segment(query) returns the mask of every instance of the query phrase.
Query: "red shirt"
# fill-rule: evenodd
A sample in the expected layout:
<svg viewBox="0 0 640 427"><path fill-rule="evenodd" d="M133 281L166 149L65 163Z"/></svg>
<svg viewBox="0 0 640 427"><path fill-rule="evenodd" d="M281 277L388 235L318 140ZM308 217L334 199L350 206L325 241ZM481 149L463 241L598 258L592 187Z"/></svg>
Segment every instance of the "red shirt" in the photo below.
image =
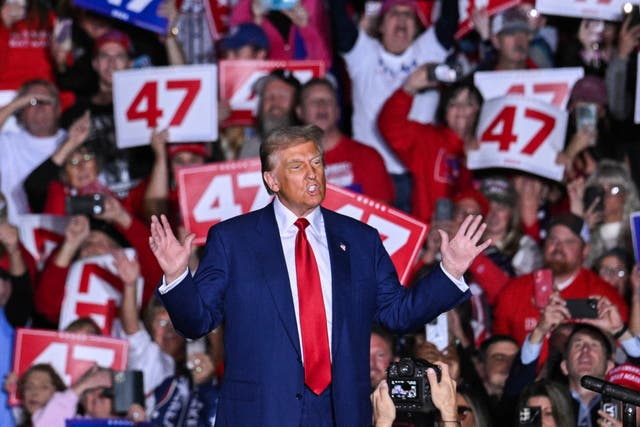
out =
<svg viewBox="0 0 640 427"><path fill-rule="evenodd" d="M518 343L522 343L526 337L536 326L540 318L540 311L533 305L534 286L533 273L513 279L505 286L498 297L494 312L494 319L493 330L494 334L504 334L512 336ZM560 292L562 299L568 299L587 298L592 295L599 295L607 297L618 309L624 321L628 319L628 309L626 304L615 288L588 269L581 269L570 285Z"/></svg>
<svg viewBox="0 0 640 427"><path fill-rule="evenodd" d="M11 28L7 28L0 24L0 90L14 90L20 87L24 82L34 79L45 79L53 82L53 68L50 53L50 40L54 15L50 13L50 22L45 26L38 27L26 19L15 23Z"/></svg>
<svg viewBox="0 0 640 427"><path fill-rule="evenodd" d="M341 186L391 204L394 199L394 190L392 181L385 167L383 159L375 149L346 137L342 136L337 145L331 149L325 152L326 176L328 182Z"/></svg>
<svg viewBox="0 0 640 427"><path fill-rule="evenodd" d="M382 135L411 173L413 178L412 203L412 214L429 224L437 198L449 198L462 188L471 187L471 175L464 165L463 141L449 128L416 122L408 119L414 97L400 88L384 104L378 118L378 126Z"/></svg>

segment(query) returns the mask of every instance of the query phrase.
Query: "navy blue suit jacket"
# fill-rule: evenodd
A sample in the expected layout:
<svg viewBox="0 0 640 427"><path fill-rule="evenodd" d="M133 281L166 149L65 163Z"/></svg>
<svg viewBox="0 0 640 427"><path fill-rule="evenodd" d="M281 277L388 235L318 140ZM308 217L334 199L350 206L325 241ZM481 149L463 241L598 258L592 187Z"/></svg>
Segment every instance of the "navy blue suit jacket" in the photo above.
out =
<svg viewBox="0 0 640 427"><path fill-rule="evenodd" d="M189 275L171 291L159 296L169 313L176 329L187 338L198 338L224 322L224 343L225 369L215 426L258 426L299 427L303 405L304 375L296 319L284 255L273 208L271 204L264 208L220 223L210 229L200 265L193 278ZM371 424L369 357L371 324L376 322L398 331L418 328L439 314L454 307L469 296L469 292L463 293L439 268L409 289L401 287L394 267L375 229L356 220L322 208L331 263L333 312L332 339L332 387L336 425L348 427L366 426Z"/></svg>

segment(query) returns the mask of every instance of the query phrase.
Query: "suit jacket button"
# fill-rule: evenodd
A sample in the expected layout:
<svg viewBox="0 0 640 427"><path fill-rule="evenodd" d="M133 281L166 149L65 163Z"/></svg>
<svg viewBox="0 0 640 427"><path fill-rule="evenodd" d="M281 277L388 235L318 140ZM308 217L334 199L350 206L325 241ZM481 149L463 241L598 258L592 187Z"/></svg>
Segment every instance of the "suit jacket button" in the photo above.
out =
<svg viewBox="0 0 640 427"><path fill-rule="evenodd" d="M303 396L301 393L297 393L296 395L296 399L299 400L301 400Z"/></svg>

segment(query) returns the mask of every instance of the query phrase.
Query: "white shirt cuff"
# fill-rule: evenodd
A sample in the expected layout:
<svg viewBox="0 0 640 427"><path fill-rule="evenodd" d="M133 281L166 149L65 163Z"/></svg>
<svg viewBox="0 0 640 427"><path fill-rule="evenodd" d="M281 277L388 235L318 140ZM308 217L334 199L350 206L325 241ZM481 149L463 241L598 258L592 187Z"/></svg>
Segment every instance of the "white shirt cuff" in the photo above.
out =
<svg viewBox="0 0 640 427"><path fill-rule="evenodd" d="M158 290L161 294L165 294L170 291L180 283L187 275L189 271L188 267L179 277L167 285L166 280L164 274L162 278L162 283L159 287Z"/></svg>
<svg viewBox="0 0 640 427"><path fill-rule="evenodd" d="M461 279L457 279L447 272L442 263L440 261L439 265L445 275L459 288L461 292L466 292L469 288L464 279L464 275Z"/></svg>
<svg viewBox="0 0 640 427"><path fill-rule="evenodd" d="M631 357L636 358L640 357L640 336L635 336L633 337L622 341L618 341L623 348L626 354Z"/></svg>
<svg viewBox="0 0 640 427"><path fill-rule="evenodd" d="M528 334L523 343L521 349L521 362L526 365L531 363L535 361L535 360L539 358L542 346L542 343L535 344L530 342L529 337L530 339L530 334Z"/></svg>

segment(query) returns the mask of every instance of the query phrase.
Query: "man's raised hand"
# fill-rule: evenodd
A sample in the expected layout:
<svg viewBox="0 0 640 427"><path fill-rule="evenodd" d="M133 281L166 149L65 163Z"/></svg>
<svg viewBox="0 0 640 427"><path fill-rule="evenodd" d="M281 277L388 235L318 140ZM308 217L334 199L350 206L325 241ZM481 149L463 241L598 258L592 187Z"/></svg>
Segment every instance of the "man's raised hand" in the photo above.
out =
<svg viewBox="0 0 640 427"><path fill-rule="evenodd" d="M171 283L181 275L187 269L192 243L196 234L189 234L181 244L175 236L165 215L161 215L159 220L157 216L153 215L151 221L149 243L151 249L165 275L166 283Z"/></svg>
<svg viewBox="0 0 640 427"><path fill-rule="evenodd" d="M442 258L442 264L445 270L456 279L460 279L477 255L484 251L491 243L490 238L479 245L477 245L486 228L486 224L482 223L482 216L478 215L477 216L469 215L464 220L457 231L453 239L449 240L448 234L442 230L438 230L441 236L441 241L440 250Z"/></svg>

